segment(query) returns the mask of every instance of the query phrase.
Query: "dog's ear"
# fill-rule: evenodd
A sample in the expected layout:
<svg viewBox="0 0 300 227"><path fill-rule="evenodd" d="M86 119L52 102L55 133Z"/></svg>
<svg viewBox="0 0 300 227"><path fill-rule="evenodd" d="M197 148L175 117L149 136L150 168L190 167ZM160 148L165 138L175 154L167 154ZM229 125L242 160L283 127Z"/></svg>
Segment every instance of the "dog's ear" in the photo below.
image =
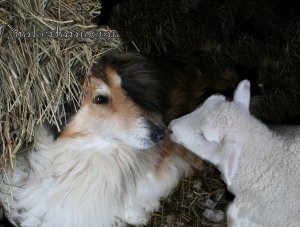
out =
<svg viewBox="0 0 300 227"><path fill-rule="evenodd" d="M241 147L239 143L235 142L228 142L224 141L226 140L225 138L223 142L224 144L222 150L223 158L224 159L220 161L223 162L223 174L228 186L230 186L232 182L232 180L237 170L238 165L241 151Z"/></svg>
<svg viewBox="0 0 300 227"><path fill-rule="evenodd" d="M250 96L250 82L247 80L243 80L243 81L239 83L234 93L234 102L235 102L241 105L247 110L249 110Z"/></svg>

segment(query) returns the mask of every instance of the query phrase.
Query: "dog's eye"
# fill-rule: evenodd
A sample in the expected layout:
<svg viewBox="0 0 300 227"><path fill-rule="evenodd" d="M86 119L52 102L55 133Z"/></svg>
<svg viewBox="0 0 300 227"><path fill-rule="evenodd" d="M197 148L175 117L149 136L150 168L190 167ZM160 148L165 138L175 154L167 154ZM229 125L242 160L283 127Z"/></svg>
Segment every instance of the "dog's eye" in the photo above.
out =
<svg viewBox="0 0 300 227"><path fill-rule="evenodd" d="M107 104L109 100L107 96L101 95L97 95L99 96L95 96L93 99L93 103L98 104Z"/></svg>

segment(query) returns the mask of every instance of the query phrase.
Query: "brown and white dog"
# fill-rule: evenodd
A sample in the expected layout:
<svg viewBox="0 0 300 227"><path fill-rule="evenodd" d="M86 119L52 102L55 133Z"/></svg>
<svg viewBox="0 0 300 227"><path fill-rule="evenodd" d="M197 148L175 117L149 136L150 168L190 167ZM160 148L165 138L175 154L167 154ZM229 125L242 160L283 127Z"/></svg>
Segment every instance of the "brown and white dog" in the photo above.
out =
<svg viewBox="0 0 300 227"><path fill-rule="evenodd" d="M183 176L188 176L192 170L190 164L181 157L186 154L181 146L175 144L165 137L164 124L176 117L191 109L204 99L205 89L214 91L218 83L212 78L205 78L197 67L192 68L182 60L180 67L184 70L179 73L170 66L180 64L176 57L168 61L148 59L138 55L128 54L111 54L100 59L94 64L84 82L84 93L81 107L70 122L55 140L44 127L39 127L35 134L35 148L28 152L21 153L16 157L15 171L2 176L11 179L12 185L1 184L0 198L5 208L6 217L13 223L24 227L45 226L49 227L56 226L122 226L126 224L143 224L147 222L150 213L159 207L159 200L169 194ZM193 86L186 84L189 79L193 79ZM196 84L203 87L194 87ZM192 98L189 103L185 101ZM6 196L12 194L12 198Z"/></svg>

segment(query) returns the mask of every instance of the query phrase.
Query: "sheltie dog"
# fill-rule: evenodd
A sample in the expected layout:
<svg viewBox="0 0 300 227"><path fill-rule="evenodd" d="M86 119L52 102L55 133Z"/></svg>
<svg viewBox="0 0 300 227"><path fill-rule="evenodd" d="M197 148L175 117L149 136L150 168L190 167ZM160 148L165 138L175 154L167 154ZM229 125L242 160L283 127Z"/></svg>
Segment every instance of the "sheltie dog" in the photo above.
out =
<svg viewBox="0 0 300 227"><path fill-rule="evenodd" d="M198 59L172 57L148 58L135 54L111 53L99 59L91 68L83 85L83 95L81 107L55 140L43 125L36 128L34 148L26 152L20 152L16 158L14 171L2 171L3 182L0 187L0 197L5 209L6 216L14 225L23 227L48 226L73 226L123 226L127 224L146 224L151 212L158 209L160 199L166 197L182 178L191 174L192 168L187 159L193 159L194 163L201 164L201 160L192 157L180 146L170 141L164 127L169 121L192 110L207 96L216 91L225 91L229 86L229 79L218 77L216 73L203 74L207 65L197 65Z"/></svg>

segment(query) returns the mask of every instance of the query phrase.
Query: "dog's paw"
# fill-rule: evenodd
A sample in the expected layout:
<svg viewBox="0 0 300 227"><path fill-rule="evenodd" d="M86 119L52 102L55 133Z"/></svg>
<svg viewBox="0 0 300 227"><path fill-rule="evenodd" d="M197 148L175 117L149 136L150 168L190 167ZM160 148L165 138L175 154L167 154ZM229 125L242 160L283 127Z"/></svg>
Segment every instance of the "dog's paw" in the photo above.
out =
<svg viewBox="0 0 300 227"><path fill-rule="evenodd" d="M158 199L154 199L152 200L148 199L148 200L146 199L141 202L141 203L143 206L146 212L151 213L149 212L157 211L160 207L160 203Z"/></svg>
<svg viewBox="0 0 300 227"><path fill-rule="evenodd" d="M148 221L150 217L149 213L145 211L145 209L139 206L140 207L134 207L136 208L131 207L127 209L126 209L123 220L129 224L134 225L141 225L139 224L145 225Z"/></svg>

